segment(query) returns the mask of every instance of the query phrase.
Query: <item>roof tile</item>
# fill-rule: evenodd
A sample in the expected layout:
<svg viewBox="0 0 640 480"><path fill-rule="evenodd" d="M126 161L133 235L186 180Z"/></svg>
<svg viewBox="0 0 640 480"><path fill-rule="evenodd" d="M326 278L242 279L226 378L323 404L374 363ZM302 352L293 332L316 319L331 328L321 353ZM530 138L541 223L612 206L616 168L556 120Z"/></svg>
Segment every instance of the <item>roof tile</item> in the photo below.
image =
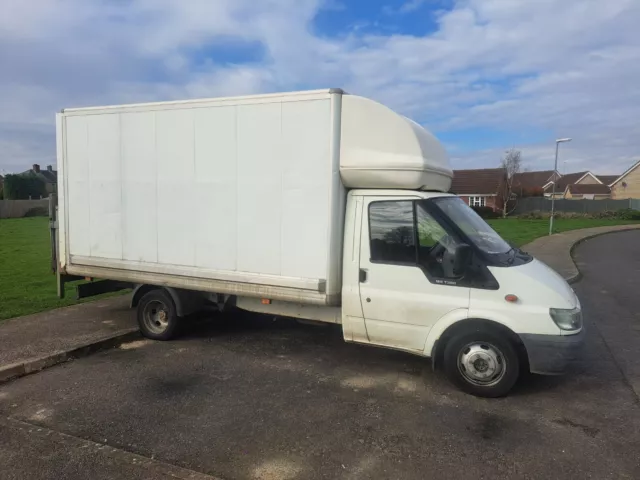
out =
<svg viewBox="0 0 640 480"><path fill-rule="evenodd" d="M570 173L562 176L556 183L556 187L555 192L561 192L563 191L568 187L566 186L574 184L579 180L586 174L590 172L586 171L582 171L584 172ZM547 189L547 191L553 190L551 185Z"/></svg>
<svg viewBox="0 0 640 480"><path fill-rule="evenodd" d="M568 190L573 194L610 194L610 187L606 185L600 184L572 184L568 186Z"/></svg>
<svg viewBox="0 0 640 480"><path fill-rule="evenodd" d="M609 185L619 178L620 175L596 175L597 178L605 185Z"/></svg>
<svg viewBox="0 0 640 480"><path fill-rule="evenodd" d="M554 170L549 170L545 171L539 171L521 172L514 175L514 180L513 184L515 188L527 188L544 187L551 179L554 173Z"/></svg>
<svg viewBox="0 0 640 480"><path fill-rule="evenodd" d="M450 191L459 195L480 194L485 195L498 194L505 177L505 170L501 168L495 168L491 169L454 170L454 175Z"/></svg>

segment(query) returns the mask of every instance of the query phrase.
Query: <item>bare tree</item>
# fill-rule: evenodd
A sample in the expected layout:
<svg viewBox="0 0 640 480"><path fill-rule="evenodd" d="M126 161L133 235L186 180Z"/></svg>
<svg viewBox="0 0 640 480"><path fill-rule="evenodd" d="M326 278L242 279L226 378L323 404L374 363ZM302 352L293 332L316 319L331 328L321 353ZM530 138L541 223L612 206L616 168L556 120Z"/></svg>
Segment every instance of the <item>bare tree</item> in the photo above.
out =
<svg viewBox="0 0 640 480"><path fill-rule="evenodd" d="M505 218L515 207L515 203L512 198L513 194L514 180L515 175L521 172L522 166L521 151L512 148L507 151L501 161L501 166L505 171L505 182L501 190L503 209L503 217ZM509 208L510 204L512 205L510 211Z"/></svg>

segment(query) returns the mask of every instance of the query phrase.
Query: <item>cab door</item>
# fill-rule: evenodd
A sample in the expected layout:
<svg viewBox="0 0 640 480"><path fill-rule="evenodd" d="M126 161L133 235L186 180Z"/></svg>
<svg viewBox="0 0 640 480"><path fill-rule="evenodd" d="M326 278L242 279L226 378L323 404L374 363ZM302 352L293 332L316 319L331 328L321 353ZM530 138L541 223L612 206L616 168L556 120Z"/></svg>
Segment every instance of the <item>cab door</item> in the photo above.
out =
<svg viewBox="0 0 640 480"><path fill-rule="evenodd" d="M438 243L446 241L449 248L457 241L448 235L444 228L423 208L411 198L387 197L364 197L362 228L360 238L360 295L368 338L370 343L412 351L423 351L429 330L443 316L455 310L469 308L470 287L453 286L454 280L445 284L447 273L439 267L437 257L432 262L419 262L420 258L436 248L448 248Z"/></svg>

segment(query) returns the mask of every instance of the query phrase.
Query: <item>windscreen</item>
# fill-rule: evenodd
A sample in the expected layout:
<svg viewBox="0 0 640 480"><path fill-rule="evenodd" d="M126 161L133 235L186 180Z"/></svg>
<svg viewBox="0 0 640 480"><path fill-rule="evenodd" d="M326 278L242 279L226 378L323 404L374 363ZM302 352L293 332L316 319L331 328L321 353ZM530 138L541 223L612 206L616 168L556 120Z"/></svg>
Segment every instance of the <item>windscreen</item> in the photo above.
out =
<svg viewBox="0 0 640 480"><path fill-rule="evenodd" d="M511 246L500 237L482 218L459 197L441 197L432 199L445 215L449 217L469 238L474 244L484 252L488 254L502 254L511 251Z"/></svg>

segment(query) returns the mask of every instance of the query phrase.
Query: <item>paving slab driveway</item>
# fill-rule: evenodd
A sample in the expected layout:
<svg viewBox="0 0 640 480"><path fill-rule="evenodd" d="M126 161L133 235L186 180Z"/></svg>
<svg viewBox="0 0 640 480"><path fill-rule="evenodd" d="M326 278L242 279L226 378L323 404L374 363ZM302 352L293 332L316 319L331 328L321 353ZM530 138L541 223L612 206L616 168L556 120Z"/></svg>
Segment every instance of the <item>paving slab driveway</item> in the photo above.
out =
<svg viewBox="0 0 640 480"><path fill-rule="evenodd" d="M520 383L514 393L505 399L487 400L468 396L452 388L443 377L434 374L428 361L404 353L344 343L338 328L305 326L289 320L273 320L248 315L229 317L212 324L197 325L182 340L166 343L141 341L53 368L0 387L0 415L7 420L58 432L189 469L229 479L269 479L580 478L640 478L640 405L611 350L616 350L595 327L607 313L598 308L591 285L592 273L588 273L575 287L585 306L586 321L591 327L585 359L566 377L531 377ZM32 469L29 459L15 454L20 445L1 440L8 434L0 424L0 465L18 478L59 478L55 461L51 459L49 477ZM620 241L607 255L619 273L632 267ZM590 258L579 253L594 239L577 248L581 262L589 264ZM638 302L631 293L618 301ZM640 244L640 232L634 233L636 244Z"/></svg>

